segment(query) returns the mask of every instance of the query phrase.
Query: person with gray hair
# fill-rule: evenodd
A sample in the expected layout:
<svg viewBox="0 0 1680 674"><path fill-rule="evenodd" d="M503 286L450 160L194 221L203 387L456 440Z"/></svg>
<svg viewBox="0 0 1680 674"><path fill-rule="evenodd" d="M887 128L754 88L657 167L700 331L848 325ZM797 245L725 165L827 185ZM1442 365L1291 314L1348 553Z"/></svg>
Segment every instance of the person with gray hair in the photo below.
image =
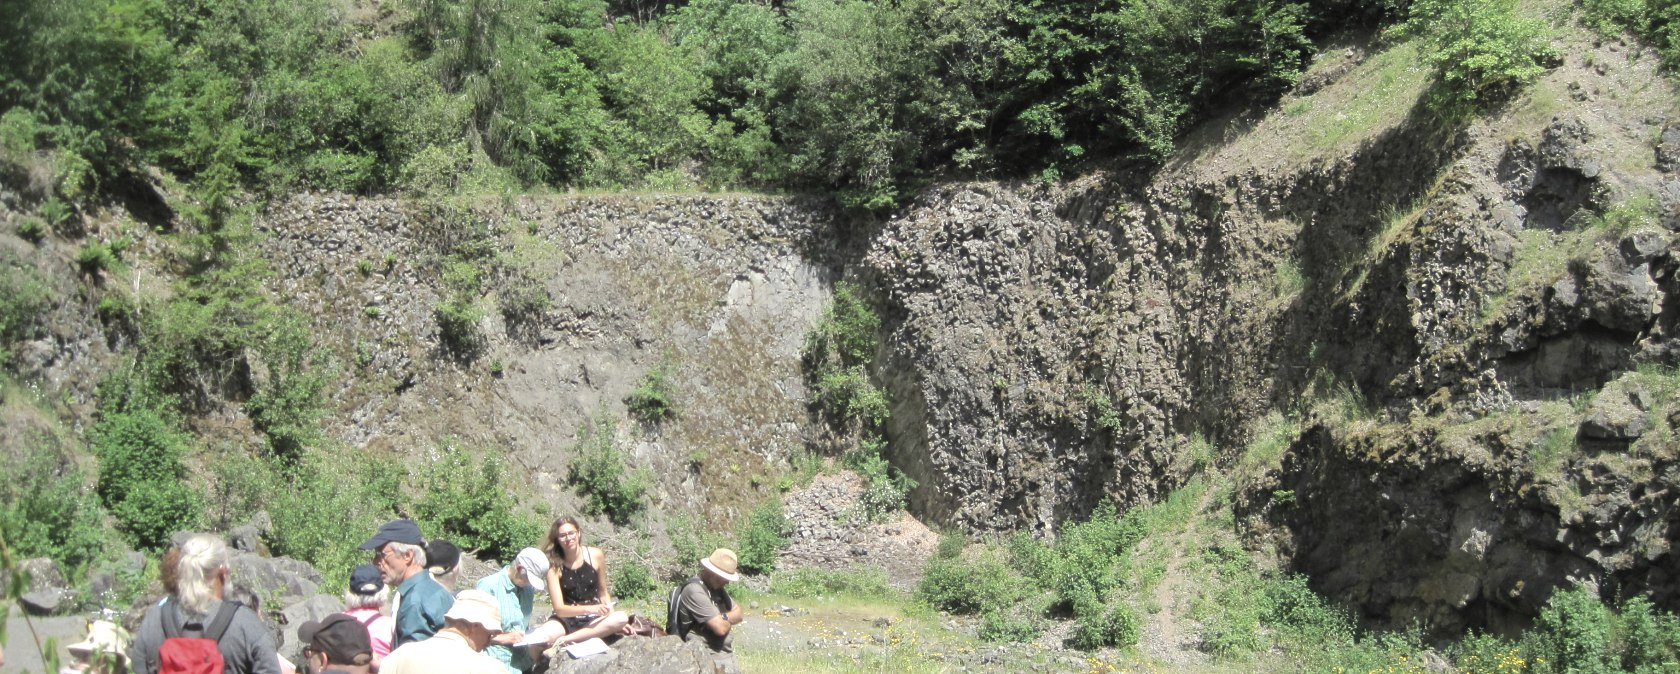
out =
<svg viewBox="0 0 1680 674"><path fill-rule="evenodd" d="M350 576L349 585L344 597L346 605L345 613L365 627L368 633L373 656L371 670L377 672L381 661L391 650L395 624L393 618L382 614L382 610L390 595L390 589L383 581L376 565L364 564L354 569Z"/></svg>
<svg viewBox="0 0 1680 674"><path fill-rule="evenodd" d="M427 560L424 542L418 525L411 520L399 519L387 523L359 547L373 552L372 564L379 570L382 581L398 590L393 609L396 624L392 645L393 650L406 643L427 639L443 627L445 616L455 598L426 572Z"/></svg>
<svg viewBox="0 0 1680 674"><path fill-rule="evenodd" d="M137 630L129 652L135 674L158 674L165 652L175 653L174 643L186 644L192 639L208 639L214 641L227 674L279 674L278 658L273 640L254 612L236 602L222 600L229 587L229 552L227 546L217 537L197 533L179 546L179 559L175 569L176 587L169 601L148 607Z"/></svg>

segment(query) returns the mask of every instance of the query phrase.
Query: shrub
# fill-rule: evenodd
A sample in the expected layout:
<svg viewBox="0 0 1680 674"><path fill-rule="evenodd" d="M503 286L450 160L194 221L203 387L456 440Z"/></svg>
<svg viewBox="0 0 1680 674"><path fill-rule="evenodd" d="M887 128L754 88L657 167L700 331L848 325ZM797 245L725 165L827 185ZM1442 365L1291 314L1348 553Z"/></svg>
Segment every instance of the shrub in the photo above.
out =
<svg viewBox="0 0 1680 674"><path fill-rule="evenodd" d="M21 219L17 228L17 236L31 243L38 243L45 238L47 231L45 220L39 217L29 216Z"/></svg>
<svg viewBox="0 0 1680 674"><path fill-rule="evenodd" d="M8 466L9 478L0 482L0 530L4 531L13 551L24 557L49 556L73 572L96 558L104 548L103 514L96 497L87 487L83 476L74 463L50 438L42 437L27 441L25 453Z"/></svg>
<svg viewBox="0 0 1680 674"><path fill-rule="evenodd" d="M413 503L413 512L418 520L444 532L463 549L484 551L493 559L510 560L521 548L536 545L545 527L540 519L519 510L506 465L494 452L466 450L451 442L440 447L427 463L419 467L415 475L419 499Z"/></svg>
<svg viewBox="0 0 1680 674"><path fill-rule="evenodd" d="M76 264L83 273L93 275L104 271L113 269L117 263L117 257L107 245L97 241L89 241L79 250L76 257Z"/></svg>
<svg viewBox="0 0 1680 674"><path fill-rule="evenodd" d="M323 413L321 395L328 378L322 371L324 367L312 353L318 353L310 339L306 327L298 317L275 322L256 347L266 376L245 404L245 411L255 427L265 435L271 455L295 462L304 447L320 439L319 419Z"/></svg>
<svg viewBox="0 0 1680 674"><path fill-rule="evenodd" d="M893 591L888 583L885 570L877 567L857 566L842 570L831 570L806 567L773 574L771 578L772 592L794 598L804 598L844 596L861 599L883 599L893 595Z"/></svg>
<svg viewBox="0 0 1680 674"><path fill-rule="evenodd" d="M982 613L977 635L983 640L993 642L1025 642L1036 638L1043 632L1044 624L1040 618L1025 611L1000 608L990 608Z"/></svg>
<svg viewBox="0 0 1680 674"><path fill-rule="evenodd" d="M1450 110L1481 108L1507 99L1537 78L1557 55L1547 42L1546 28L1540 21L1519 17L1515 0L1417 0L1410 6L1410 17L1402 29L1403 33L1421 35L1428 45L1424 51L1426 64L1434 69L1438 78L1435 105Z"/></svg>
<svg viewBox="0 0 1680 674"><path fill-rule="evenodd" d="M848 465L858 472L865 482L865 488L859 501L864 519L871 522L883 521L888 516L906 507L908 492L916 486L915 482L896 469L882 456L879 441L866 441L863 446L851 453L847 458Z"/></svg>
<svg viewBox="0 0 1680 674"><path fill-rule="evenodd" d="M161 546L173 532L196 525L201 507L198 495L182 482L186 472L182 462L188 451L191 439L179 429L168 399L148 394L142 387L119 375L101 385L99 418L91 434L94 453L99 461L97 492L116 520L117 526L137 547L153 549Z"/></svg>
<svg viewBox="0 0 1680 674"><path fill-rule="evenodd" d="M50 295L39 274L31 268L0 264L0 354L4 354L5 347L12 342L30 338L39 333L42 315L48 307ZM6 358L0 358L0 364L4 364Z"/></svg>
<svg viewBox="0 0 1680 674"><path fill-rule="evenodd" d="M763 574L773 571L776 566L778 552L786 545L791 531L779 498L772 497L753 510L741 525L738 535L739 541L737 549L740 568L748 573Z"/></svg>
<svg viewBox="0 0 1680 674"><path fill-rule="evenodd" d="M653 596L659 588L647 566L637 559L621 557L612 560L610 575L612 591L615 598L621 600L638 600Z"/></svg>
<svg viewBox="0 0 1680 674"><path fill-rule="evenodd" d="M294 467L252 460L248 465L262 466L263 479L252 485L262 490L249 501L267 511L275 524L269 541L273 554L291 556L311 562L327 579L343 579L357 565L366 563L367 556L356 546L398 511L397 495L402 493L404 466L385 457L350 447L321 448L308 446Z"/></svg>
<svg viewBox="0 0 1680 674"><path fill-rule="evenodd" d="M584 425L576 445L571 449L572 459L568 472L568 480L584 499L584 512L593 515L605 515L618 524L626 524L644 509L648 478L643 472L629 470L615 441L616 423L603 413Z"/></svg>
<svg viewBox="0 0 1680 674"><path fill-rule="evenodd" d="M449 354L458 359L469 361L477 357L483 351L483 337L479 329L479 323L484 317L483 311L476 301L460 297L454 297L438 304L434 309L434 316L438 324L440 343Z"/></svg>
<svg viewBox="0 0 1680 674"><path fill-rule="evenodd" d="M1090 604L1076 608L1075 627L1070 640L1074 647L1087 650L1109 647L1128 647L1136 644L1141 632L1141 623L1130 607L1124 604L1117 604L1105 610L1102 604Z"/></svg>
<svg viewBox="0 0 1680 674"><path fill-rule="evenodd" d="M1324 644L1339 644L1352 643L1355 636L1352 619L1346 611L1329 603L1308 587L1307 578L1301 575L1291 575L1268 581L1263 586L1259 618L1262 623L1300 641Z"/></svg>
<svg viewBox="0 0 1680 674"><path fill-rule="evenodd" d="M670 380L672 373L670 367L662 365L647 372L635 388L624 400L632 416L645 423L654 424L673 418L676 413L671 400L672 388Z"/></svg>
<svg viewBox="0 0 1680 674"><path fill-rule="evenodd" d="M889 414L889 400L886 393L873 385L860 364L846 369L831 369L822 374L816 384L816 398L830 417L838 420L861 422L865 428L874 428L883 422Z"/></svg>
<svg viewBox="0 0 1680 674"><path fill-rule="evenodd" d="M986 549L973 557L960 557L931 560L915 593L916 600L938 610L961 614L975 614L990 609L1007 607L1019 602L1027 596L1030 590L1021 576L994 551Z"/></svg>
<svg viewBox="0 0 1680 674"><path fill-rule="evenodd" d="M713 549L729 546L729 542L719 535L703 529L699 520L686 513L679 513L666 521L666 532L675 556L674 562L667 577L672 581L680 581L694 574L697 569L698 562L710 554Z"/></svg>

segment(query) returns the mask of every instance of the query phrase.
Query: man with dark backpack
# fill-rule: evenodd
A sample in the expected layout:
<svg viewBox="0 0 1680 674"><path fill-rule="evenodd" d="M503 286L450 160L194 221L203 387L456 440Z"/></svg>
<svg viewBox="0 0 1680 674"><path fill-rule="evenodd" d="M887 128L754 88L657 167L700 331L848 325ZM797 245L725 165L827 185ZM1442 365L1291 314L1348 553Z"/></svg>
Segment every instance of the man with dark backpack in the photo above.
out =
<svg viewBox="0 0 1680 674"><path fill-rule="evenodd" d="M181 545L177 570L176 591L164 601L148 608L136 633L129 653L135 674L279 674L279 666L272 638L254 613L236 602L222 600L228 584L228 549L220 539L206 535L195 535Z"/></svg>
<svg viewBox="0 0 1680 674"><path fill-rule="evenodd" d="M688 641L701 641L715 652L732 653L732 629L744 620L744 610L732 600L725 588L728 584L739 580L737 555L731 550L719 547L707 558L700 561L701 572L671 592L667 632Z"/></svg>

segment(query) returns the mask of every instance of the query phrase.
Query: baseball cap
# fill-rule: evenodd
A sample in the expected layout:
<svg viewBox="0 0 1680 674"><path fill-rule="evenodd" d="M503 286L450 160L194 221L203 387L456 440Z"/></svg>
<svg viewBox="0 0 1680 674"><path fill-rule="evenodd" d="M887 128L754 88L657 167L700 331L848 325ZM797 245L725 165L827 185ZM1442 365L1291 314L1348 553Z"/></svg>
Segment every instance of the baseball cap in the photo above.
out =
<svg viewBox="0 0 1680 674"><path fill-rule="evenodd" d="M349 588L352 593L360 595L372 595L378 592L384 584L377 567L371 564L364 564L355 568L350 575Z"/></svg>
<svg viewBox="0 0 1680 674"><path fill-rule="evenodd" d="M546 554L535 548L528 547L521 550L514 559L522 568L532 586L540 591L546 590L546 574L550 566L550 562Z"/></svg>
<svg viewBox="0 0 1680 674"><path fill-rule="evenodd" d="M413 520L403 519L397 519L382 525L372 537L358 547L364 550L376 550L389 542L395 542L419 546L425 544L418 525Z"/></svg>
<svg viewBox="0 0 1680 674"><path fill-rule="evenodd" d="M364 665L371 662L372 650L368 631L366 627L347 614L339 613L331 615L320 621L309 621L300 626L298 633L299 640L312 650L326 655L329 664Z"/></svg>

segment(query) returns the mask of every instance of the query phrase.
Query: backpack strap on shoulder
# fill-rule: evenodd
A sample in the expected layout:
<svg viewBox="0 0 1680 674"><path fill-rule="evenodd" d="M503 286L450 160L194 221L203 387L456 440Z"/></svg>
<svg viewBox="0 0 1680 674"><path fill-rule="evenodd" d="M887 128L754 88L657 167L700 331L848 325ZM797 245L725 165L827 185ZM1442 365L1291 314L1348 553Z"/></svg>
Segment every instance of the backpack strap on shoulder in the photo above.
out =
<svg viewBox="0 0 1680 674"><path fill-rule="evenodd" d="M162 624L162 628L166 639L179 637L182 632L182 626L178 608L171 604L163 604L158 607Z"/></svg>
<svg viewBox="0 0 1680 674"><path fill-rule="evenodd" d="M243 605L235 601L224 601L215 617L205 632L204 637L218 642L229 627L238 611Z"/></svg>

